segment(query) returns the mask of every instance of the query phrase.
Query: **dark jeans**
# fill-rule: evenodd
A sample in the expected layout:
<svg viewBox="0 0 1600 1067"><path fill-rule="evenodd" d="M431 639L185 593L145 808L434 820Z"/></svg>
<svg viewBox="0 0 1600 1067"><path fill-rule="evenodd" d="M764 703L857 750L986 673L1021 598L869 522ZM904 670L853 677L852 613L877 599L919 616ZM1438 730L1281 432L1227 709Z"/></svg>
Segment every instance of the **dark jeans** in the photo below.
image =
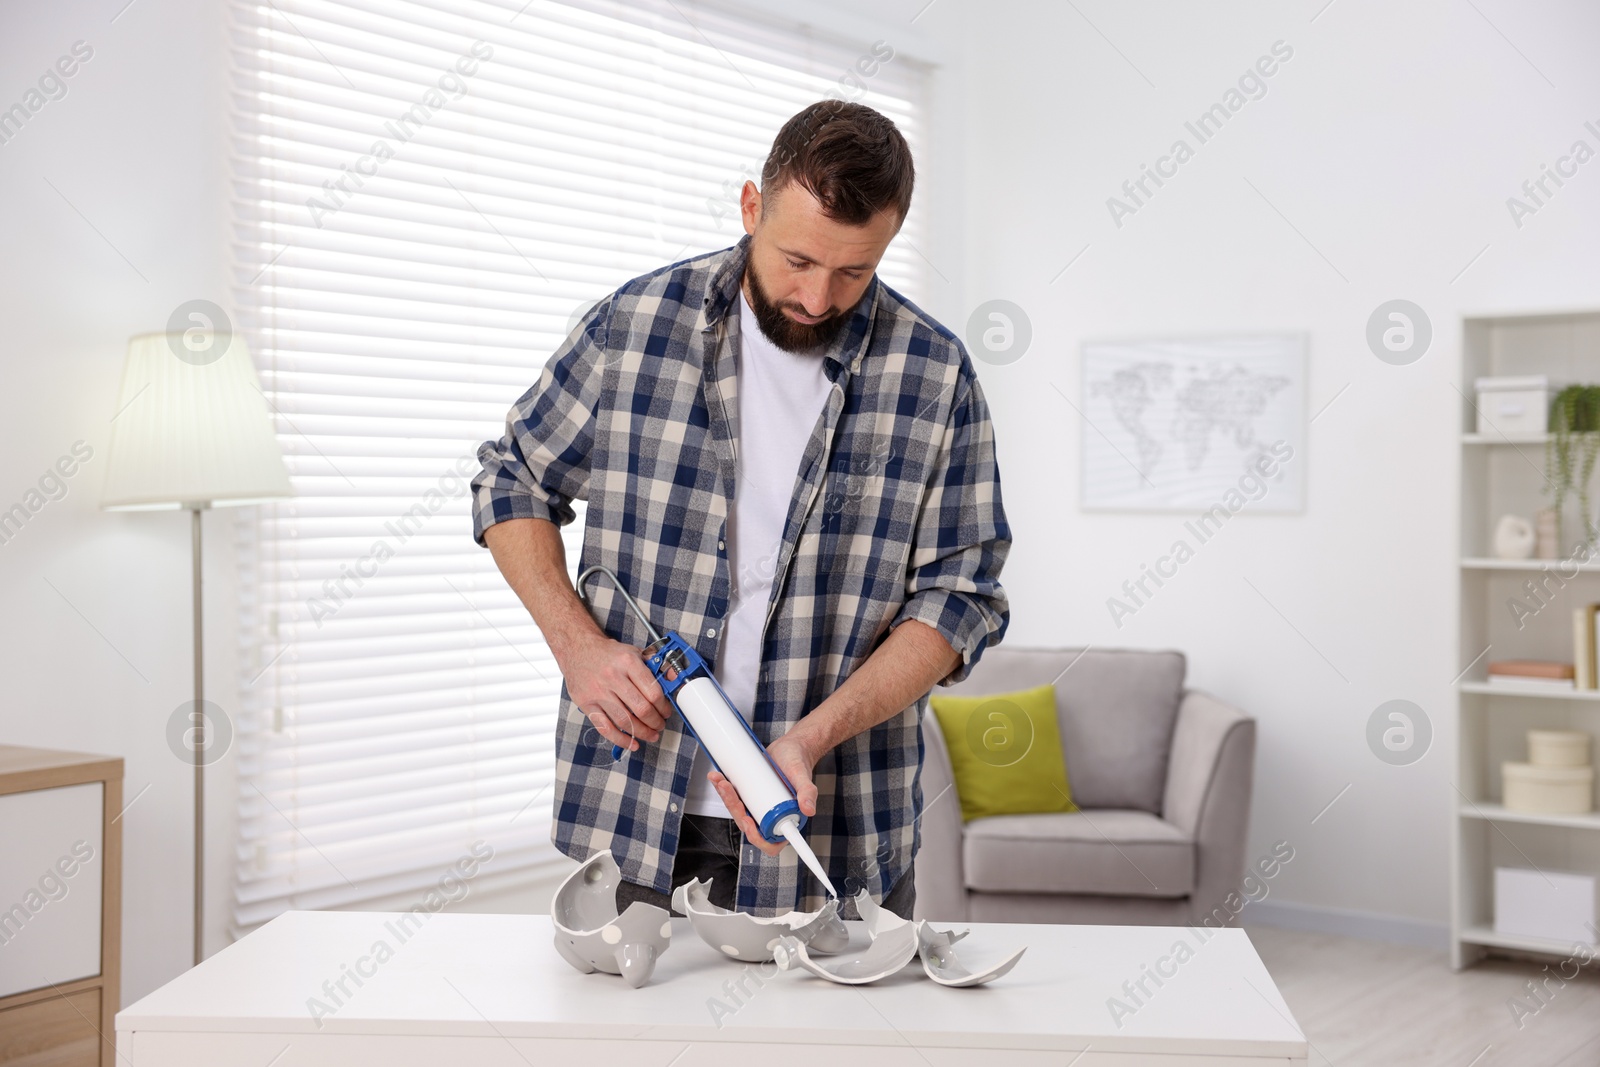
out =
<svg viewBox="0 0 1600 1067"><path fill-rule="evenodd" d="M695 878L711 882L709 896L712 903L733 911L740 849L749 846L732 819L686 814L681 821L678 849L674 861L671 883L673 889ZM906 919L911 918L915 900L914 870L909 865L881 903L885 909ZM671 910L670 895L624 880L618 886L616 896L619 913L636 900ZM840 892L850 892L844 886Z"/></svg>

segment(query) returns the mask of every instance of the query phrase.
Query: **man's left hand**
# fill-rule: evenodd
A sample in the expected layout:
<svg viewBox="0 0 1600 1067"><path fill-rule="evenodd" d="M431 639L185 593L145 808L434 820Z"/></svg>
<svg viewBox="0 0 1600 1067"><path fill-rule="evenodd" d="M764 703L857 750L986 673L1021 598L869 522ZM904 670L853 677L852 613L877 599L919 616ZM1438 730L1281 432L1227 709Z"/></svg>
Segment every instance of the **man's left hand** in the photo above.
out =
<svg viewBox="0 0 1600 1067"><path fill-rule="evenodd" d="M813 753L798 725L768 746L768 753L793 786L801 812L808 818L815 815L818 791L813 780L812 773L821 753ZM786 842L772 843L762 837L758 824L747 810L733 784L718 771L711 770L708 778L748 841L768 856L777 856L785 846Z"/></svg>
<svg viewBox="0 0 1600 1067"><path fill-rule="evenodd" d="M801 718L767 750L794 787L801 812L809 818L815 816L817 793L812 770L823 755L844 741L905 711L961 663L961 657L936 629L913 618L895 627L864 664L853 672L837 690ZM767 843L730 781L714 770L707 776L749 842L769 856L776 856L787 842Z"/></svg>

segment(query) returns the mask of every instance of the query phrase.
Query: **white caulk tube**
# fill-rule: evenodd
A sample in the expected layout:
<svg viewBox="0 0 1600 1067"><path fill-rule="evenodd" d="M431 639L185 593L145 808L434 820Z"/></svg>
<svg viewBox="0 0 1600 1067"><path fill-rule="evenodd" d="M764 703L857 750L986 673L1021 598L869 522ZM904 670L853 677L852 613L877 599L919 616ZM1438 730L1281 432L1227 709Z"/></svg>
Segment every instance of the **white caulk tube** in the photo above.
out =
<svg viewBox="0 0 1600 1067"><path fill-rule="evenodd" d="M800 831L800 815L797 800L742 716L733 708L714 681L705 674L682 683L672 695L674 703L718 770L729 780L768 841L786 840L832 897L838 896L822 865Z"/></svg>
<svg viewBox="0 0 1600 1067"><path fill-rule="evenodd" d="M700 655L678 633L670 632L663 638L614 573L604 566L594 565L580 573L575 584L579 598L587 600L586 583L592 574L604 573L653 639L646 652L652 672L718 770L731 782L767 842L787 840L831 897L839 896L817 857L800 832L802 817L796 796L743 716L729 701ZM612 759L622 759L623 749L613 746Z"/></svg>

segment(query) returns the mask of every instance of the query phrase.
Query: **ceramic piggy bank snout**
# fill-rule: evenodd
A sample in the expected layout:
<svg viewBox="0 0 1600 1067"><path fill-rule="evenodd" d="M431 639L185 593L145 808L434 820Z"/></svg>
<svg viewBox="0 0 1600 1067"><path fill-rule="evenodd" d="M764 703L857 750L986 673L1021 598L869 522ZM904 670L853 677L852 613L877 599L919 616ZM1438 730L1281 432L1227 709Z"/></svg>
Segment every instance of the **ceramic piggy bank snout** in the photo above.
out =
<svg viewBox="0 0 1600 1067"><path fill-rule="evenodd" d="M562 883L553 900L551 914L555 930L554 941L559 954L582 973L598 971L620 975L634 989L648 981L661 954L669 947L671 934L670 915L664 908L636 901L618 916L615 896L621 874L610 851L603 851L590 858Z"/></svg>

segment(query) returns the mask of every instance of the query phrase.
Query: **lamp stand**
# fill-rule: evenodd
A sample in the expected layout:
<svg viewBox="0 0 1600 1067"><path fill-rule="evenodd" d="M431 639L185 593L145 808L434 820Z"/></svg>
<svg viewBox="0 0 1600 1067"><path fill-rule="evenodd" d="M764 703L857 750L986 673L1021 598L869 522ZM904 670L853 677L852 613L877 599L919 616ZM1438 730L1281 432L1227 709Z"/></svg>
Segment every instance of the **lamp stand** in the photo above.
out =
<svg viewBox="0 0 1600 1067"><path fill-rule="evenodd" d="M204 761L206 718L203 701L204 687L202 605L202 512L207 505L201 502L185 505L191 512L192 547L193 641L194 699L190 736L194 773L193 826L193 963L198 966L203 957L204 879L205 872L204 827L204 802L205 792Z"/></svg>

